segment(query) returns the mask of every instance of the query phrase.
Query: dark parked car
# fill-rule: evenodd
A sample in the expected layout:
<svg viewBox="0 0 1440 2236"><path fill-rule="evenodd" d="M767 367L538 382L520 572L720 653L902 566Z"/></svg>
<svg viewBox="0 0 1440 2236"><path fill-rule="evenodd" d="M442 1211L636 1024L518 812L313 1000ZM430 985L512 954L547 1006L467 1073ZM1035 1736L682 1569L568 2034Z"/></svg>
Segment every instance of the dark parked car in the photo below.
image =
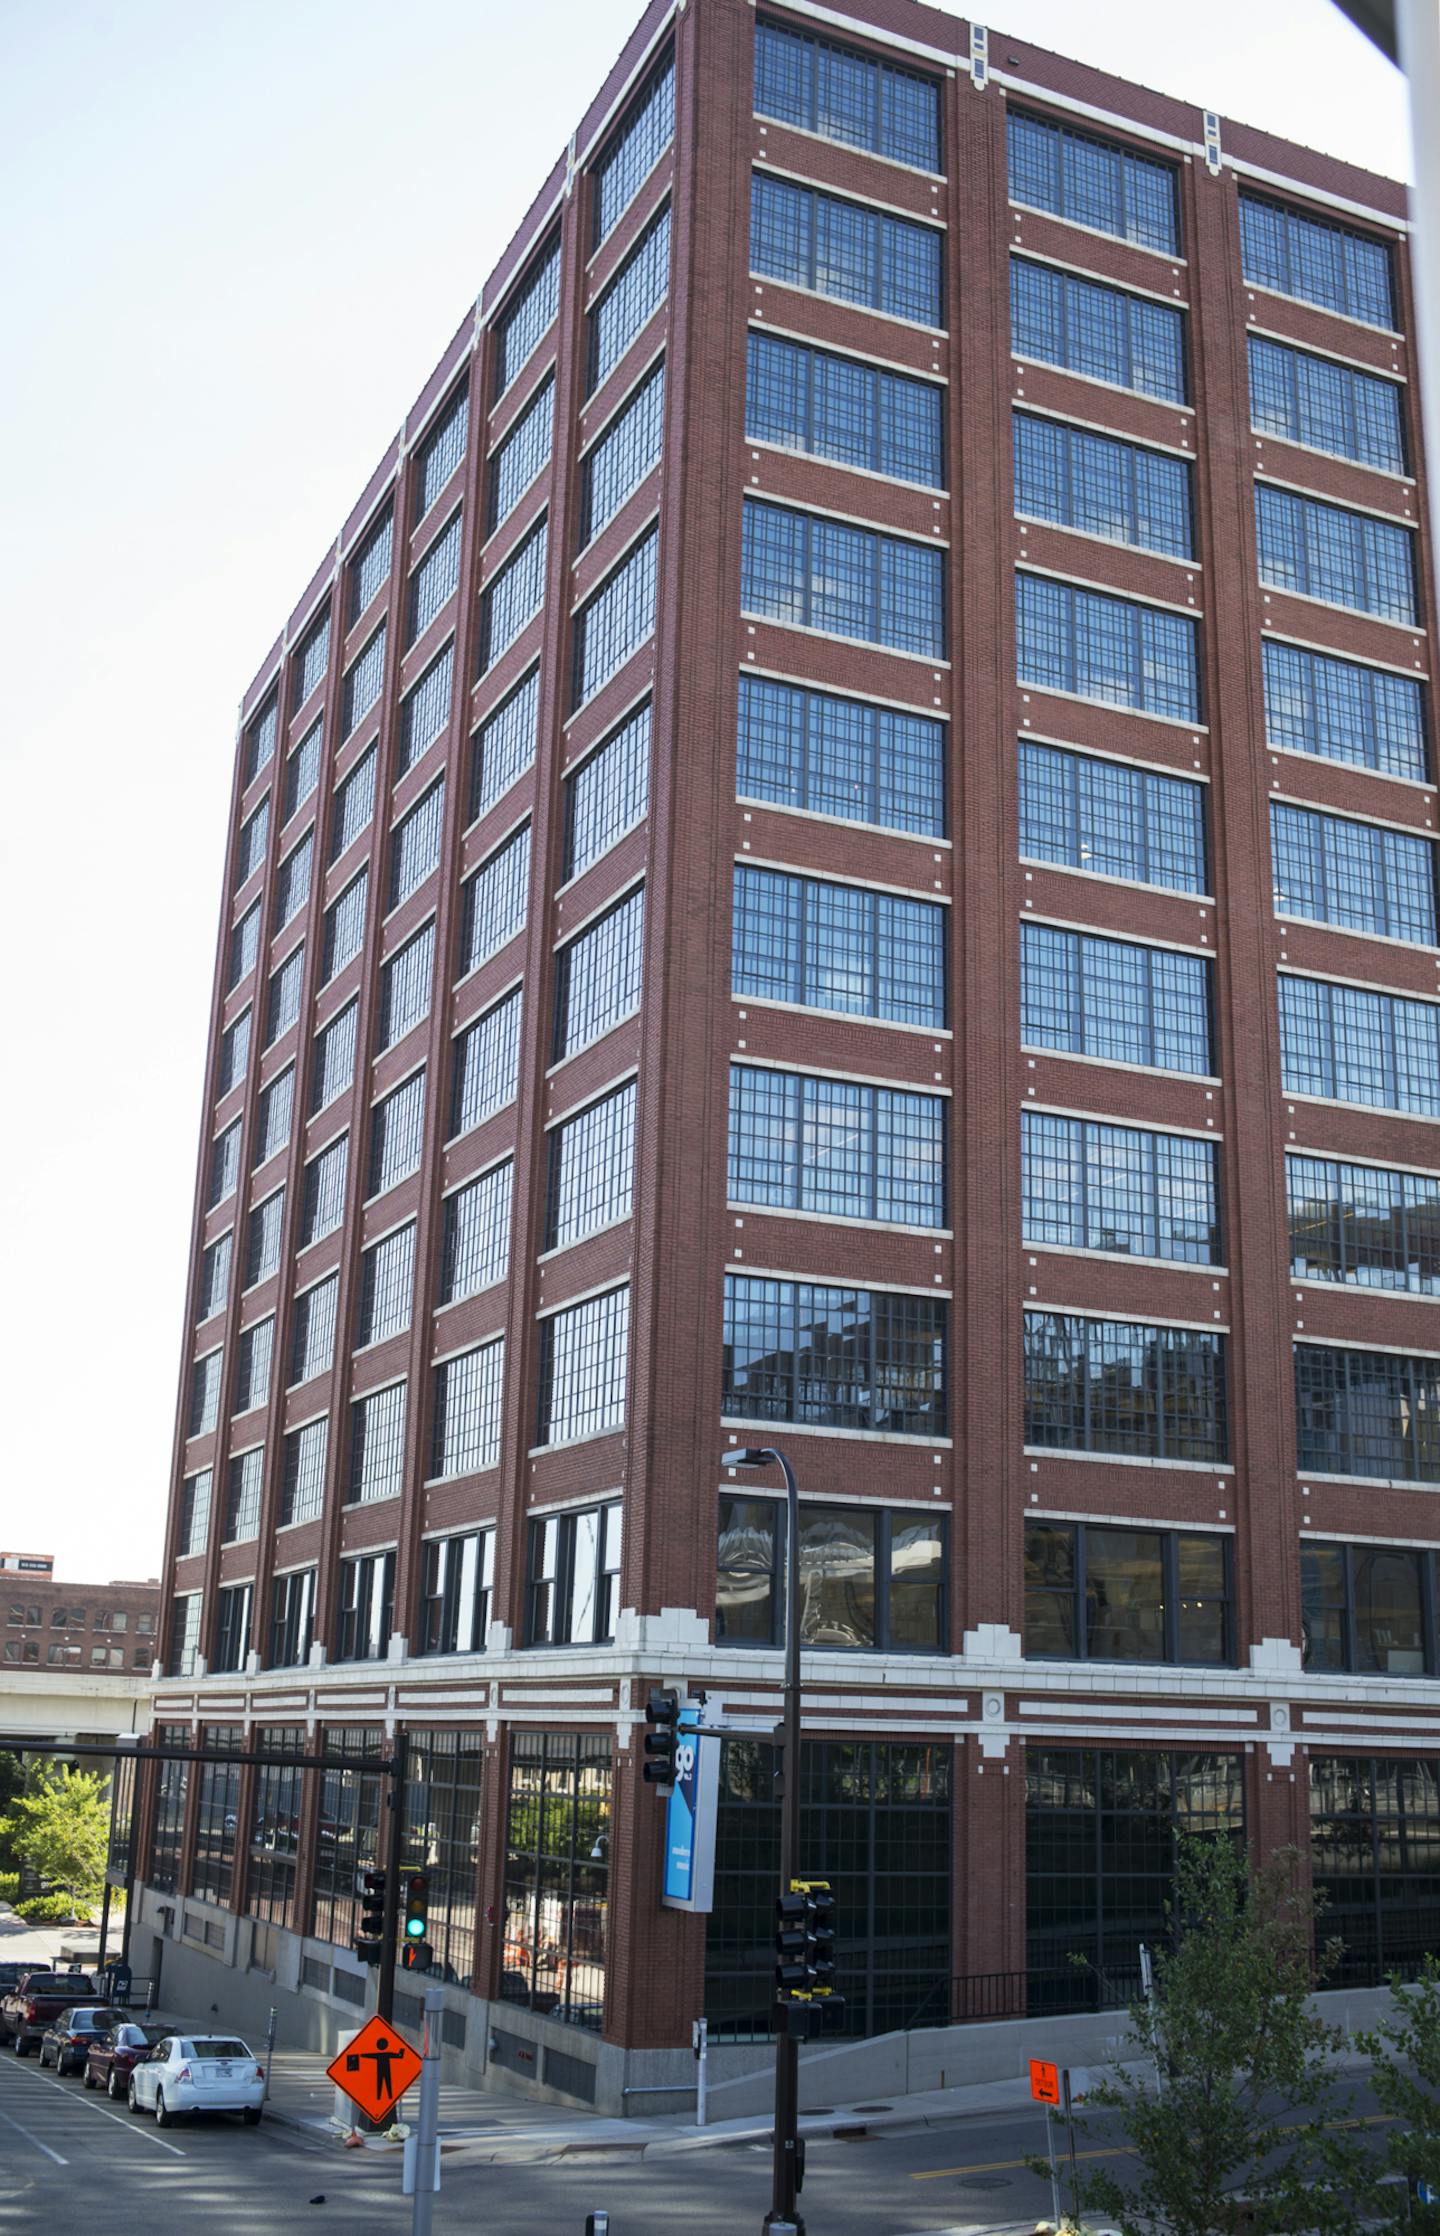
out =
<svg viewBox="0 0 1440 2236"><path fill-rule="evenodd" d="M88 1974L29 1969L24 1980L0 2001L0 2041L11 2041L18 2056L25 2056L39 2045L44 2031L56 2017L86 1998L93 1999L96 1993L95 1983Z"/></svg>
<svg viewBox="0 0 1440 2236"><path fill-rule="evenodd" d="M83 2072L90 2043L121 2022L123 2014L105 2005L79 2005L62 2010L42 2033L40 2045L40 2063L43 2068L53 2063L59 2074Z"/></svg>
<svg viewBox="0 0 1440 2236"><path fill-rule="evenodd" d="M112 2100L119 2101L127 2098L129 2073L147 2057L154 2046L166 2038L166 2028L125 2019L91 2041L87 2051L83 2078L86 2089L103 2087Z"/></svg>
<svg viewBox="0 0 1440 2236"><path fill-rule="evenodd" d="M38 1962L26 1959L0 1959L0 1998L14 1990L26 1979L37 1973L51 1968L42 1961Z"/></svg>

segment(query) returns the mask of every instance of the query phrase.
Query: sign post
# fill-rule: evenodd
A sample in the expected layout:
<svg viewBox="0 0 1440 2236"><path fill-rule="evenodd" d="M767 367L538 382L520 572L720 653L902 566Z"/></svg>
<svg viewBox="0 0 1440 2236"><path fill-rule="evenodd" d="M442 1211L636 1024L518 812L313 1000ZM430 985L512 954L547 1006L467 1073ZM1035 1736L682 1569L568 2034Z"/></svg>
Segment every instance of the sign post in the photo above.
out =
<svg viewBox="0 0 1440 2236"><path fill-rule="evenodd" d="M1072 2191L1071 2200L1071 2216L1076 2225L1080 2224L1081 2216L1074 2114L1075 2107L1083 2102L1088 2092L1088 2074L1087 2070L1064 2068L1063 2077L1064 2108L1067 2126Z"/></svg>
<svg viewBox="0 0 1440 2236"><path fill-rule="evenodd" d="M1042 2103L1045 2109L1047 2153L1049 2163L1053 2219L1057 2229L1061 2221L1060 2191L1053 2132L1053 2108L1060 2100L1059 2069L1050 2061L1032 2060L1029 2067L1032 2099Z"/></svg>
<svg viewBox="0 0 1440 2236"><path fill-rule="evenodd" d="M375 2015L373 2015L327 2067L328 2078L378 2127L387 2121L399 2100L421 2074L422 2059L392 2024ZM436 2053L438 2059L438 2026Z"/></svg>
<svg viewBox="0 0 1440 2236"><path fill-rule="evenodd" d="M424 2032L417 2131L406 2143L406 2189L413 2193L412 2236L431 2236L434 2198L440 2186L439 2112L442 1992L433 1986L426 1991L424 2002Z"/></svg>

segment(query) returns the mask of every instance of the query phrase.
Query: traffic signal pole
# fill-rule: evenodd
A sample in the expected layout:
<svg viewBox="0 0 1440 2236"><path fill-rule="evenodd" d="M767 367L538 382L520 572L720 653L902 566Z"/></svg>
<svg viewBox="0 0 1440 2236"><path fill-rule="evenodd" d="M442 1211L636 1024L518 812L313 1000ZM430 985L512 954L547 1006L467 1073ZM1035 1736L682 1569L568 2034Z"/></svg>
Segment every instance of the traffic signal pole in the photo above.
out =
<svg viewBox="0 0 1440 2236"><path fill-rule="evenodd" d="M799 1871L801 1775L801 1658L800 1541L797 1481L784 1452L770 1452L783 1472L787 1501L786 1649L783 1720L780 1892L787 1896ZM772 2206L762 2225L766 2236L806 2236L797 2203L798 2183L799 2041L788 2022L790 2013L783 2008L776 2012L780 2025L776 2043L775 2107L772 2167Z"/></svg>
<svg viewBox="0 0 1440 2236"><path fill-rule="evenodd" d="M383 1951L377 1976L377 2015L393 2024L401 1880L404 1856L409 1747L408 1733L402 1728L396 1732L389 1765L388 1822L385 1857L386 1878L384 1902Z"/></svg>

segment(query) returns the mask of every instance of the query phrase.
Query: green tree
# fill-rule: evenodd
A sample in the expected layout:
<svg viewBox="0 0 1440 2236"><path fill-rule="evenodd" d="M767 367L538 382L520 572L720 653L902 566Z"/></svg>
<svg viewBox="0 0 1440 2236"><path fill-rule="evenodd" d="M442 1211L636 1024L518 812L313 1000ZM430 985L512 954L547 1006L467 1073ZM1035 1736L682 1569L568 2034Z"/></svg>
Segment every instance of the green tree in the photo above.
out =
<svg viewBox="0 0 1440 2236"><path fill-rule="evenodd" d="M1153 1993L1132 2007L1125 2058L1140 2070L1116 2070L1091 2088L1085 2108L1120 2114L1133 2164L1084 2173L1082 2200L1087 2217L1103 2214L1127 2236L1237 2236L1243 2226L1296 2231L1316 2227L1316 2187L1330 2190L1322 2225L1330 2232L1354 2226L1346 2207L1354 2150L1327 2130L1334 2099L1338 2034L1307 2008L1316 1977L1312 1956L1313 1898L1297 1885L1295 1852L1279 1850L1258 1870L1228 1840L1191 1838L1180 1842L1170 1916L1169 1948L1154 1953Z"/></svg>
<svg viewBox="0 0 1440 2236"><path fill-rule="evenodd" d="M1419 2179L1440 2191L1440 1962L1427 1954L1418 1980L1409 1988L1392 1979L1394 2008L1377 2029L1357 2035L1358 2046L1373 2061L1372 2086L1378 2107L1395 2124L1386 2131L1383 2171L1404 2177L1404 2184L1376 2185L1367 2204L1381 2227L1398 2229L1409 2224L1409 2185Z"/></svg>
<svg viewBox="0 0 1440 2236"><path fill-rule="evenodd" d="M6 1817L15 1798L24 1788L26 1781L25 1769L17 1755L7 1750L0 1750L0 1870L11 1871L18 1869L19 1858L13 1851L6 1829Z"/></svg>
<svg viewBox="0 0 1440 2236"><path fill-rule="evenodd" d="M18 1859L32 1867L42 1879L67 1891L78 1909L88 1909L101 1893L108 1846L110 1807L104 1780L97 1775L64 1767L48 1768L33 1781L30 1791L15 1795L0 1825L0 1840L6 1841Z"/></svg>

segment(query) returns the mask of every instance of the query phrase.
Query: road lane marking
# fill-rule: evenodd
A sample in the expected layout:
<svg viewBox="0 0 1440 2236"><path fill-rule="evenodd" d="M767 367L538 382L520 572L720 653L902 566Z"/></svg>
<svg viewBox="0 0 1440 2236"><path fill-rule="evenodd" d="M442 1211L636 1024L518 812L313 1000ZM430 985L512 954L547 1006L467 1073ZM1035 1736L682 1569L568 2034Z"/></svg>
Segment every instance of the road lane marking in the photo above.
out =
<svg viewBox="0 0 1440 2236"><path fill-rule="evenodd" d="M0 2117L27 2141L60 2166L67 2166L69 2161L7 2114L0 2112Z"/></svg>
<svg viewBox="0 0 1440 2236"><path fill-rule="evenodd" d="M971 2174L1004 2171L1033 2171L1028 2159L1013 2159L1007 2161L989 2162L911 2172L910 2178L919 2181ZM1127 2145L1077 2151L1074 2155L1078 2159L1092 2159L1120 2155L1133 2155Z"/></svg>
<svg viewBox="0 0 1440 2236"><path fill-rule="evenodd" d="M86 2108L113 2121L138 2139L145 2140L175 2156L184 2157L186 2153L160 2136L136 2124L133 2117L124 2118L89 2100L84 2092L78 2097L58 2081L51 2081L47 2076L37 2071L26 2077L32 2082L38 2082L60 2093L67 2103Z"/></svg>

